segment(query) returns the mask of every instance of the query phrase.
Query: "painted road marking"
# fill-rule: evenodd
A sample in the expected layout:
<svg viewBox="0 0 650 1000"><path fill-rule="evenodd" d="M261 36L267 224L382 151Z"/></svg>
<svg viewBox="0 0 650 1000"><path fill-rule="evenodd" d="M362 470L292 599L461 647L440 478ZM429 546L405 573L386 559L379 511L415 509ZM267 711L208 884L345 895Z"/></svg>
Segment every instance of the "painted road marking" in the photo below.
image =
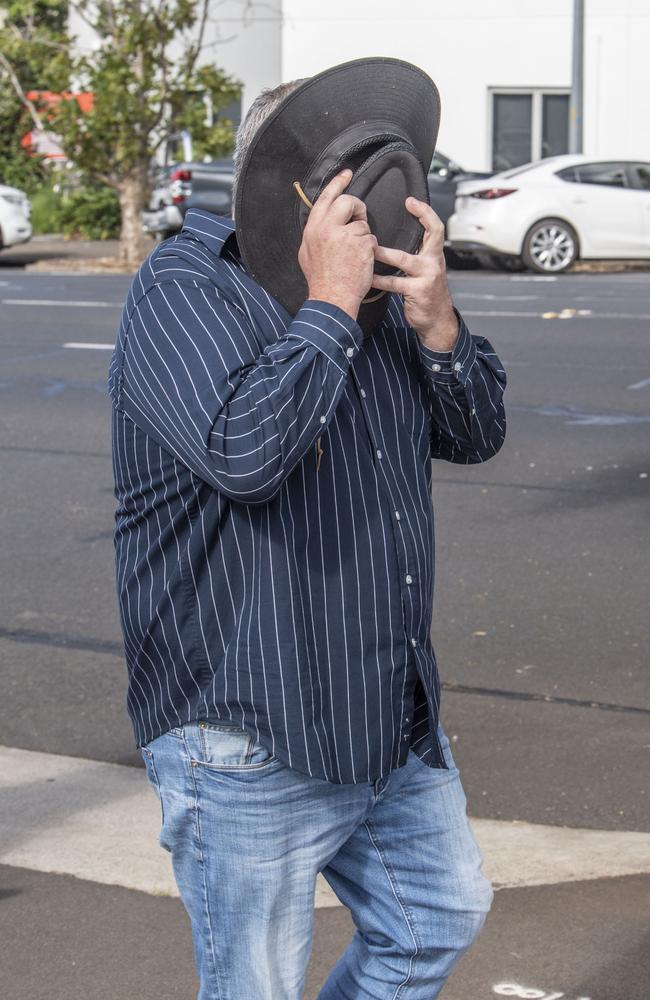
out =
<svg viewBox="0 0 650 1000"><path fill-rule="evenodd" d="M516 983L497 983L492 988L492 992L500 996L506 996L518 998L522 1000L560 1000L561 997L570 1000L565 993L556 991L549 993L542 989L531 987L523 987ZM590 1000L590 997L578 997L574 1000Z"/></svg>
<svg viewBox="0 0 650 1000"><path fill-rule="evenodd" d="M154 894L178 895L169 854L159 846L160 805L143 769L81 758L0 746L0 789L5 807L0 813L0 863L39 871L65 873L100 883L120 885ZM559 883L650 872L650 834L546 826L517 821L471 819L472 828L485 857L484 870L496 889ZM316 907L341 905L325 880L319 875L316 892Z"/></svg>
<svg viewBox="0 0 650 1000"><path fill-rule="evenodd" d="M542 313L527 311L523 312L490 310L478 311L471 311L463 309L461 315L466 316L522 317L533 318L571 318L595 320L650 320L650 314L631 314L619 313L615 314L601 313L594 313L588 310L575 310L575 314L570 310L561 310L571 315L560 317L558 313Z"/></svg>
<svg viewBox="0 0 650 1000"><path fill-rule="evenodd" d="M9 305L23 305L73 307L94 308L120 308L121 303L112 302L97 300L69 300L47 299L30 299L6 298L2 300L2 304Z"/></svg>
<svg viewBox="0 0 650 1000"><path fill-rule="evenodd" d="M580 310L564 309L560 311L566 315L528 311L483 310L479 311L463 310L463 315L482 317L493 316L507 318L555 318L556 314L560 318L574 318L606 320L643 320L650 319L650 314L631 314L619 313L611 314L605 313L595 314L590 310L578 309ZM90 308L120 308L121 303L93 300L71 300L67 301L50 299L8 299L1 299L2 304L13 305L52 306ZM76 344L72 346L84 346Z"/></svg>
<svg viewBox="0 0 650 1000"><path fill-rule="evenodd" d="M542 318L547 319L564 319L578 317L590 317L593 315L592 310L571 308L564 308L559 312L546 312L542 314Z"/></svg>
<svg viewBox="0 0 650 1000"><path fill-rule="evenodd" d="M465 292L461 291L455 293L453 297L458 298L505 301L529 301L538 300L541 296L532 294L526 295L515 295L496 293L483 293Z"/></svg>
<svg viewBox="0 0 650 1000"><path fill-rule="evenodd" d="M114 350L115 344L86 342L67 342L61 346L68 349L108 350Z"/></svg>

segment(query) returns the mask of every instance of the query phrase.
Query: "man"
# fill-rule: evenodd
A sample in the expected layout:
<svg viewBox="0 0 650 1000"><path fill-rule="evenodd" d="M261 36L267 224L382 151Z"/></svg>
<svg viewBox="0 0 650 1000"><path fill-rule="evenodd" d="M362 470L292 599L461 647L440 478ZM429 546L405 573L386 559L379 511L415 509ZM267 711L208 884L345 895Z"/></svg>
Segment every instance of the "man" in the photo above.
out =
<svg viewBox="0 0 650 1000"><path fill-rule="evenodd" d="M487 340L471 335L448 292L443 255L443 226L425 200L409 198L398 207L419 225L419 254L380 244L370 227L367 203L345 192L363 170L337 171L309 202L296 263L307 292L293 314L281 304L284 264L275 298L248 273L238 244L251 245L241 222L189 210L181 234L159 245L141 267L128 295L110 371L115 479L117 582L129 675L128 708L147 771L162 807L160 845L170 853L179 891L191 921L201 1000L297 1000L302 994L312 938L314 891L319 871L350 911L358 930L320 992L321 1000L437 997L458 958L478 935L492 901L492 887L481 871L482 856L468 824L464 789L439 717L440 687L430 633L433 586L432 458L466 464L491 459L505 439L504 370ZM241 205L242 167L259 135L300 96L312 102L317 91L299 80L259 95L237 135L234 203ZM391 143L391 164L412 156L407 140ZM382 297L380 324L366 318ZM288 213L277 212L278 237Z"/></svg>

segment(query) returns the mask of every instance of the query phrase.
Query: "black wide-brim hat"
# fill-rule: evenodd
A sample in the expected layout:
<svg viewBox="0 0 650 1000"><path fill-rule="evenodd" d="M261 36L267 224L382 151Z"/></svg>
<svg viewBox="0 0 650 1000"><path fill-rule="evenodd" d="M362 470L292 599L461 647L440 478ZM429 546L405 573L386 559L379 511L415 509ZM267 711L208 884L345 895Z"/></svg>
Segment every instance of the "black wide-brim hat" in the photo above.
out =
<svg viewBox="0 0 650 1000"><path fill-rule="evenodd" d="M312 204L334 175L348 166L354 175L345 191L365 201L370 229L381 245L416 253L421 246L423 227L403 204L409 195L429 203L427 176L437 140L440 118L440 97L435 83L417 66L394 58L375 57L360 59L334 66L299 85L259 127L243 157L238 183L234 211L238 247L248 274L294 316L308 296L307 283L298 262L298 253L310 209L295 185L297 181L306 199ZM383 320L389 296L371 288L357 318L366 336ZM376 262L375 273L394 274L396 269Z"/></svg>

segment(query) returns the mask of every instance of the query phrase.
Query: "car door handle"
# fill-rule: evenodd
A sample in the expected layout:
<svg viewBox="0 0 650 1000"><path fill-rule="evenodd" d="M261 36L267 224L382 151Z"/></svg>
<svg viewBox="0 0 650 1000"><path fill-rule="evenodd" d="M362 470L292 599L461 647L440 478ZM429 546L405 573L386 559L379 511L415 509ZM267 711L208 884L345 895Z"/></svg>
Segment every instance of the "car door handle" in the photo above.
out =
<svg viewBox="0 0 650 1000"><path fill-rule="evenodd" d="M577 199L572 199L572 203L581 205L587 203L585 199L581 199L575 198Z"/></svg>

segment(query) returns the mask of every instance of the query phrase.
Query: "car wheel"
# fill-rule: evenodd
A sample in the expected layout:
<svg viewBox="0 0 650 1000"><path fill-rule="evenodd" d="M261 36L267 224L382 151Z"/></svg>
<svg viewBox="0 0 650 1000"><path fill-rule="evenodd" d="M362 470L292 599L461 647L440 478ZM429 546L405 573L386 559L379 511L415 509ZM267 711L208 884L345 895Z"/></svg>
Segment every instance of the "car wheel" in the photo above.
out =
<svg viewBox="0 0 650 1000"><path fill-rule="evenodd" d="M522 258L526 267L539 273L554 274L568 270L578 257L578 239L575 230L565 221L554 218L548 218L539 221L530 227L524 239L522 251Z"/></svg>

